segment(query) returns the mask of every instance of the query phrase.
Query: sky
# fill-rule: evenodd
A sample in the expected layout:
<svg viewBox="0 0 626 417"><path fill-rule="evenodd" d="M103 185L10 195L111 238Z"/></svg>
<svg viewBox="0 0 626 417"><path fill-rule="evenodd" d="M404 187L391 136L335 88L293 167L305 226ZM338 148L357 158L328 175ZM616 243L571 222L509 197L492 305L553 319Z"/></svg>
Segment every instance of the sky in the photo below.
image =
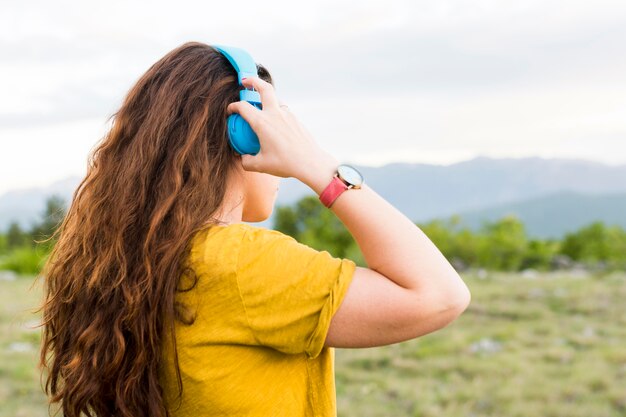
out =
<svg viewBox="0 0 626 417"><path fill-rule="evenodd" d="M313 135L319 145L345 163L379 166L392 162L419 162L445 165L479 156L520 158L530 156L588 159L613 165L626 163L626 3L622 0L496 0L318 1L312 2L240 0L236 2L176 1L29 1L3 0L0 4L0 195L8 190L45 185L71 175L84 176L89 152L108 130L107 118L116 111L127 91L147 69L169 51L189 40L241 47L272 72L277 94Z"/></svg>

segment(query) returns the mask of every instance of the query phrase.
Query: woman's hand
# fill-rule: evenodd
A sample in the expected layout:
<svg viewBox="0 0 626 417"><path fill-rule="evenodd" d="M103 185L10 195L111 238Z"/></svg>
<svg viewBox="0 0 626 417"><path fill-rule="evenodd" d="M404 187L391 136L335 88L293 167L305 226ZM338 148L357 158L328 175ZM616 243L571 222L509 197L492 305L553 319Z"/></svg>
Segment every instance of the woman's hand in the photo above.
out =
<svg viewBox="0 0 626 417"><path fill-rule="evenodd" d="M258 77L250 77L242 80L242 84L247 88L253 87L260 94L262 105L262 111L245 101L233 102L227 106L227 114L237 113L245 119L259 138L260 150L256 155L242 155L242 166L247 171L261 172L285 178L292 177L300 179L306 172L309 163L325 153L317 144L312 136L290 111L286 107L282 107L275 93L274 86Z"/></svg>

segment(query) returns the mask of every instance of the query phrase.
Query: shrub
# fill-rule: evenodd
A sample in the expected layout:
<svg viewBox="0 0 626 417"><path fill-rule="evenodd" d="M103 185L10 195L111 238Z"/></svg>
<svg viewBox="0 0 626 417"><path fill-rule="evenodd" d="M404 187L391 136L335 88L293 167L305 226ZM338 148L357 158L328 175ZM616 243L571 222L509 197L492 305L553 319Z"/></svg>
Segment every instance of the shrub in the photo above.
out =
<svg viewBox="0 0 626 417"><path fill-rule="evenodd" d="M37 275L43 266L48 256L48 252L41 249L24 246L12 250L6 255L0 259L0 270L11 270L21 275Z"/></svg>

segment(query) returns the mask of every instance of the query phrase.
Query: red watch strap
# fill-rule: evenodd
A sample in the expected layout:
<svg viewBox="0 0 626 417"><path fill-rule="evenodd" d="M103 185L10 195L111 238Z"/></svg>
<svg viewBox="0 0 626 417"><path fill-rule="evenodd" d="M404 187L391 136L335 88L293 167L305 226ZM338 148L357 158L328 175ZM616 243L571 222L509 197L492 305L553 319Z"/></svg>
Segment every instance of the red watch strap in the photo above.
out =
<svg viewBox="0 0 626 417"><path fill-rule="evenodd" d="M328 185L319 196L320 201L329 209L333 203L340 194L349 189L349 188L336 174Z"/></svg>

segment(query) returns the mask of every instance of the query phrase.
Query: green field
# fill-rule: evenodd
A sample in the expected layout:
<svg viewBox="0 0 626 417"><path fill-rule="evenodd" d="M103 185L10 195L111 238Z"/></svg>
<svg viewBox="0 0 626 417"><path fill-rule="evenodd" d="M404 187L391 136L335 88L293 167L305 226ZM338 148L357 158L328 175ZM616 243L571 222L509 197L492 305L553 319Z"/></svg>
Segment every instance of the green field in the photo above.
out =
<svg viewBox="0 0 626 417"><path fill-rule="evenodd" d="M444 329L411 341L388 346L364 349L336 349L336 370L338 413L340 417L395 416L453 417L490 416L543 416L578 417L626 416L626 273L598 275L555 273L534 275L530 274L494 273L478 276L467 274L463 276L472 293L472 304L461 317ZM30 329L39 319L29 311L39 303L40 289L37 285L30 291L32 279L22 278L12 281L0 281L0 416L46 416L47 408L36 367L40 329Z"/></svg>

